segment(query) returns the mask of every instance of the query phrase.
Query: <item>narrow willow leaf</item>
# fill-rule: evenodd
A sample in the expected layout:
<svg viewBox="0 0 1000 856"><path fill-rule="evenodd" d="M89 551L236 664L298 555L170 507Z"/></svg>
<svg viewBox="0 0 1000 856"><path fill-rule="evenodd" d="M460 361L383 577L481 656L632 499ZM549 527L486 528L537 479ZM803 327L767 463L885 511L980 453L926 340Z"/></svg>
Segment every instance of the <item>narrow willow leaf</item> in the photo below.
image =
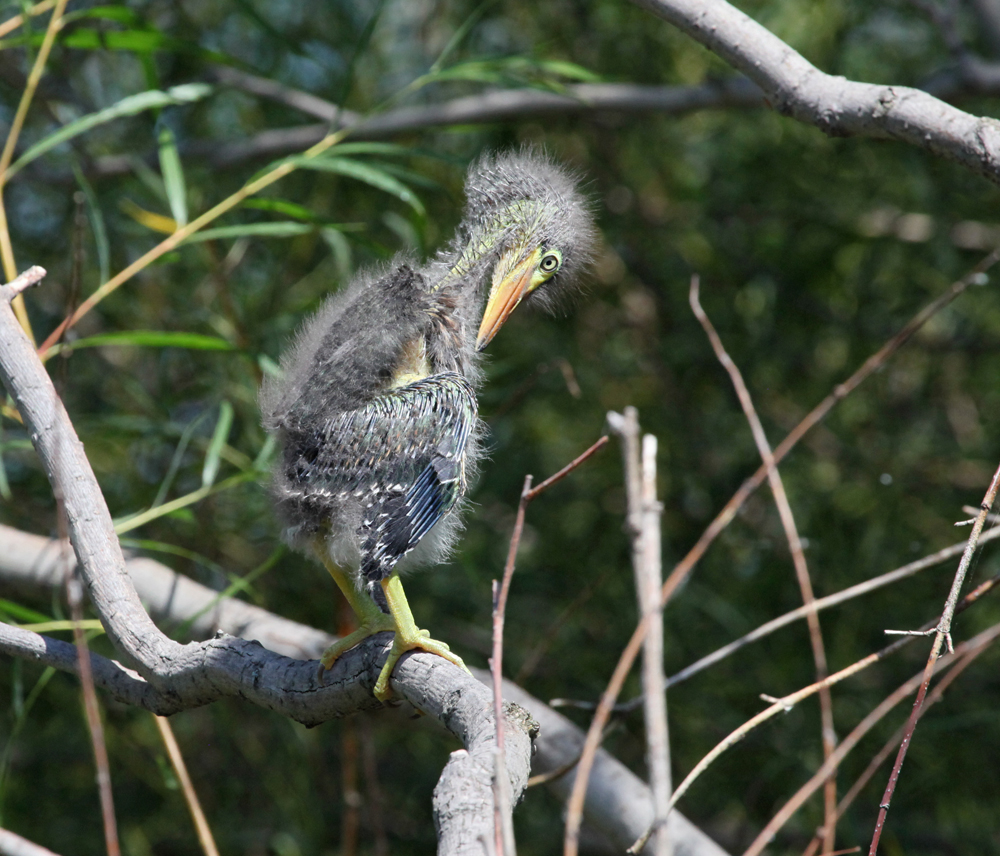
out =
<svg viewBox="0 0 1000 856"><path fill-rule="evenodd" d="M394 196L410 206L422 217L425 213L424 206L414 192L404 184L384 170L362 162L346 158L336 157L318 157L309 159L301 158L294 159L294 163L301 168L328 172L343 175L363 182Z"/></svg>
<svg viewBox="0 0 1000 856"><path fill-rule="evenodd" d="M16 602L5 599L0 599L0 611L11 618L21 622L43 622L52 620L50 616L32 609L24 606Z"/></svg>
<svg viewBox="0 0 1000 856"><path fill-rule="evenodd" d="M155 232L169 235L174 233L177 229L177 223L174 219L143 208L129 198L119 199L119 207L122 211L141 225Z"/></svg>
<svg viewBox="0 0 1000 856"><path fill-rule="evenodd" d="M74 350L82 348L104 346L171 347L199 350L232 351L236 349L231 343L219 337L187 332L159 331L139 331L134 330L103 333L81 339L65 344L63 348Z"/></svg>
<svg viewBox="0 0 1000 856"><path fill-rule="evenodd" d="M9 168L7 172L8 180L26 165L57 146L98 126L122 117L134 115L147 110L173 105L195 102L208 96L213 90L210 85L199 83L191 83L173 87L165 91L156 90L139 93L125 98L108 108L82 117L70 123L32 146L26 151Z"/></svg>
<svg viewBox="0 0 1000 856"><path fill-rule="evenodd" d="M228 438L233 423L233 409L231 404L224 399L220 405L219 418L206 454L202 476L202 488L209 488L214 482L219 470L222 449Z"/></svg>
<svg viewBox="0 0 1000 856"><path fill-rule="evenodd" d="M87 213L94 239L98 261L100 282L106 282L110 277L110 246L104 219L95 191L81 170L78 162L74 159L73 166L74 175L85 196L87 208Z"/></svg>
<svg viewBox="0 0 1000 856"><path fill-rule="evenodd" d="M174 133L166 123L161 122L157 133L158 151L162 178L173 218L179 228L188 223L187 192L183 170Z"/></svg>
<svg viewBox="0 0 1000 856"><path fill-rule="evenodd" d="M235 225L203 230L194 234L182 242L183 245L210 240L249 237L271 237L276 238L293 237L314 231L315 227L309 224L289 221L281 221Z"/></svg>

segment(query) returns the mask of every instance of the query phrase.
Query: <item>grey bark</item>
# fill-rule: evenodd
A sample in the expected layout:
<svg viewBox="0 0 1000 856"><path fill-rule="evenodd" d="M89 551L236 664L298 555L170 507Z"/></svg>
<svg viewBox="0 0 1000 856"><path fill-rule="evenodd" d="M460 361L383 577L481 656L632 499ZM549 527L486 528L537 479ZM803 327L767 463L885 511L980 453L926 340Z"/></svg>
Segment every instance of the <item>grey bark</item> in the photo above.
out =
<svg viewBox="0 0 1000 856"><path fill-rule="evenodd" d="M131 558L125 563L140 596L158 622L180 622L199 612L204 614L191 625L195 636L209 636L220 630L253 639L268 649L292 657L316 658L334 639L331 635L270 613L252 605L226 598L217 601L218 593L149 558ZM588 825L599 831L620 853L648 828L653 816L652 797L646 784L606 751L599 750L588 792L584 815ZM61 577L53 573L59 542L0 525L0 584L26 594L38 594L60 584ZM533 774L547 773L564 767L578 756L584 733L568 719L508 680L504 682L504 698L531 712L540 727L534 743ZM675 810L668 826L678 856L725 856L724 850ZM489 764L490 775L493 761L468 750L459 750L442 777L453 775L453 765ZM562 799L567 798L575 776L570 773L546 785ZM435 812L452 813L450 797L443 793L435 802ZM75 648L60 642L68 648L63 658L68 671L75 671ZM473 674L487 687L492 679L488 671L473 669ZM482 746L489 746L492 727L481 732ZM4 628L0 625L0 649L4 649ZM413 684L426 684L428 679L414 676ZM26 637L43 638L25 631L16 631ZM400 668L414 660L425 658L412 657L402 662Z"/></svg>
<svg viewBox="0 0 1000 856"><path fill-rule="evenodd" d="M108 510L82 446L42 364L14 316L10 302L18 288L0 287L0 378L14 400L64 512L77 567L104 628L126 665L92 655L95 682L122 700L164 714L209 703L224 696L238 696L309 725L380 705L370 694L387 651L390 633L341 657L320 683L314 661L294 660L265 649L260 643L222 635L205 642L180 644L163 635L145 611L129 575ZM392 674L393 693L438 720L466 745L470 758L476 758L495 734L489 693L471 676L439 657L417 653L402 660ZM451 768L446 785L459 789L455 810L441 815L442 837L458 848L439 853L488 853L477 839L471 847L461 833L449 837L449 823L460 824L462 829L493 826L491 778L475 765L467 764ZM74 646L0 624L0 651L75 672L77 667ZM528 776L531 732L528 722L509 716L505 722L506 760L514 802L519 800ZM463 798L485 788L488 803Z"/></svg>
<svg viewBox="0 0 1000 856"><path fill-rule="evenodd" d="M712 51L759 86L772 107L780 113L815 126L831 136L862 136L903 141L960 164L1000 184L1000 121L968 114L922 91L902 86L867 84L824 73L753 19L723 0L633 0L638 5L663 18Z"/></svg>

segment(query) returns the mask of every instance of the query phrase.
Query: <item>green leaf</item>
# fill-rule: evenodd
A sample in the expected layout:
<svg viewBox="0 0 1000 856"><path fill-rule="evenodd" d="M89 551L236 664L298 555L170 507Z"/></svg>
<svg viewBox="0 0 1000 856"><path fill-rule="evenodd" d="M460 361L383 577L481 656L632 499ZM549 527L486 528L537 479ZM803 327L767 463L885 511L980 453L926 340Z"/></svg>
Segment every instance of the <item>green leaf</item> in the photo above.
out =
<svg viewBox="0 0 1000 856"><path fill-rule="evenodd" d="M219 470L221 451L228 438L233 423L233 406L225 399L220 405L220 414L210 443L206 455L202 475L202 488L209 488L214 482Z"/></svg>
<svg viewBox="0 0 1000 856"><path fill-rule="evenodd" d="M168 125L162 122L157 134L159 160L165 189L173 218L179 228L188 223L187 193L183 169L177 147L175 135Z"/></svg>
<svg viewBox="0 0 1000 856"><path fill-rule="evenodd" d="M121 331L98 334L69 343L61 347L73 350L89 347L108 346L172 347L196 350L235 351L234 345L221 338L197 333L165 331Z"/></svg>
<svg viewBox="0 0 1000 856"><path fill-rule="evenodd" d="M414 209L419 215L424 216L425 212L424 206L412 190L386 171L356 160L334 156L333 157L301 158L292 159L297 167L333 173L356 179L396 197Z"/></svg>
<svg viewBox="0 0 1000 856"><path fill-rule="evenodd" d="M288 221L279 221L236 225L203 230L192 235L180 244L183 245L210 240L249 237L267 237L278 238L293 237L315 231L313 225Z"/></svg>
<svg viewBox="0 0 1000 856"><path fill-rule="evenodd" d="M0 599L0 612L21 623L33 623L46 622L52 620L50 616L24 606L16 602L5 599Z"/></svg>
<svg viewBox="0 0 1000 856"><path fill-rule="evenodd" d="M123 6L96 6L89 9L65 14L63 19L65 23L89 18L93 19L114 21L123 25L133 27L142 27L142 21L135 11Z"/></svg>
<svg viewBox="0 0 1000 856"><path fill-rule="evenodd" d="M272 211L310 223L325 223L327 218L298 203L283 199L264 199L253 198L243 201L242 207L258 210Z"/></svg>
<svg viewBox="0 0 1000 856"><path fill-rule="evenodd" d="M73 165L74 175L85 196L88 216L95 243L98 260L100 282L107 282L110 277L110 246L104 219L97 196L92 186L83 173L78 163L74 158Z"/></svg>
<svg viewBox="0 0 1000 856"><path fill-rule="evenodd" d="M122 117L134 115L147 110L173 105L195 102L208 96L214 90L210 85L199 83L193 83L173 87L166 91L153 90L126 97L114 105L105 109L82 117L70 123L29 148L9 168L7 174L8 180L26 165L57 146L98 126Z"/></svg>

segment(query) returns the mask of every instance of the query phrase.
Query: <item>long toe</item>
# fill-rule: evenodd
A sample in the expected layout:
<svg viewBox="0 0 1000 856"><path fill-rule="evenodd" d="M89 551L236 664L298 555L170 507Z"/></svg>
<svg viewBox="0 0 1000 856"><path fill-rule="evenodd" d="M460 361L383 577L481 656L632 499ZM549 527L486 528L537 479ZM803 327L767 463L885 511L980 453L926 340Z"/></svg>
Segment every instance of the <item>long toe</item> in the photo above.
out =
<svg viewBox="0 0 1000 856"><path fill-rule="evenodd" d="M419 629L416 634L402 638L398 630L392 647L375 686L373 694L381 701L385 701L392 697L392 690L389 684L392 673L399 659L407 652L413 650L423 650L441 657L469 672L462 658L452 652L446 643L430 638L429 631Z"/></svg>
<svg viewBox="0 0 1000 856"><path fill-rule="evenodd" d="M380 632L395 631L396 627L391 617L380 612L366 618L358 629L330 645L321 656L318 672L318 679L322 682L325 672L329 670L340 656L355 647L367 638Z"/></svg>

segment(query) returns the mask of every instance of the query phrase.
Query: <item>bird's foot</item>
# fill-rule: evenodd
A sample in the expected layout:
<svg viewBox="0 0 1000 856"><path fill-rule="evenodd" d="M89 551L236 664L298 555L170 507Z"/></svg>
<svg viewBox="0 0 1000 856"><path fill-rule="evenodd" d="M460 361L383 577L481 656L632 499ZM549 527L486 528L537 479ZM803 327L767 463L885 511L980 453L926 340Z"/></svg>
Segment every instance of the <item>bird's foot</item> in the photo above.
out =
<svg viewBox="0 0 1000 856"><path fill-rule="evenodd" d="M326 649L321 657L317 675L318 680L322 682L326 671L330 669L340 656L360 643L365 639L380 632L391 631L396 631L396 624L391 616L383 613L375 607L372 611L367 611L359 628L335 642Z"/></svg>
<svg viewBox="0 0 1000 856"><path fill-rule="evenodd" d="M397 628L392 647L374 688L374 696L383 702L392 697L392 690L389 683L393 669L400 658L409 651L419 649L442 657L468 672L469 671L460 657L452 652L446 643L431 638L428 630L419 630L414 627L407 633L403 628Z"/></svg>

